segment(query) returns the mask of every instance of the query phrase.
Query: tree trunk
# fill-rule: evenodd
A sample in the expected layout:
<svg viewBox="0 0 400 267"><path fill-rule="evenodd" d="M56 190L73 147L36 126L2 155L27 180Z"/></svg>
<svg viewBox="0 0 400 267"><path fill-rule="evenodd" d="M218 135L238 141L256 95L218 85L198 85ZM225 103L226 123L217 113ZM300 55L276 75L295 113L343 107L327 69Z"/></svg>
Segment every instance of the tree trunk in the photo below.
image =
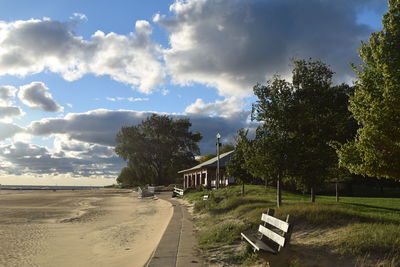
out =
<svg viewBox="0 0 400 267"><path fill-rule="evenodd" d="M311 202L313 202L314 204L315 200L315 194L314 187L311 187Z"/></svg>
<svg viewBox="0 0 400 267"><path fill-rule="evenodd" d="M336 198L336 202L339 202L339 193L338 186L338 182L335 183Z"/></svg>
<svg viewBox="0 0 400 267"><path fill-rule="evenodd" d="M242 183L241 196L244 196L245 190L245 183L244 182Z"/></svg>
<svg viewBox="0 0 400 267"><path fill-rule="evenodd" d="M380 191L380 195L383 196L384 195L384 191L383 180L382 178L379 182Z"/></svg>
<svg viewBox="0 0 400 267"><path fill-rule="evenodd" d="M280 207L282 204L282 200L281 185L281 179L280 175L278 175L277 184L277 207Z"/></svg>
<svg viewBox="0 0 400 267"><path fill-rule="evenodd" d="M267 191L268 181L266 177L264 181L265 181L265 191Z"/></svg>

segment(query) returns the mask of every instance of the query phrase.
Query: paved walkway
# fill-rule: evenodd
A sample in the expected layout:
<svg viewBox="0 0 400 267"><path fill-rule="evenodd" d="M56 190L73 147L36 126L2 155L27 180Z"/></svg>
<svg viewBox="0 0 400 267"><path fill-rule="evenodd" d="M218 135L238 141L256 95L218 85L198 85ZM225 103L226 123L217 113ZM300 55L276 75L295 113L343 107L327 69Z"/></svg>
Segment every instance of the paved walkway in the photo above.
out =
<svg viewBox="0 0 400 267"><path fill-rule="evenodd" d="M174 209L172 218L166 229L166 230L157 248L146 267L198 267L203 266L201 259L196 256L196 249L195 251L196 242L193 231L193 226L190 215L186 208L178 201L172 198L170 192L157 195L160 198L168 201L172 204Z"/></svg>

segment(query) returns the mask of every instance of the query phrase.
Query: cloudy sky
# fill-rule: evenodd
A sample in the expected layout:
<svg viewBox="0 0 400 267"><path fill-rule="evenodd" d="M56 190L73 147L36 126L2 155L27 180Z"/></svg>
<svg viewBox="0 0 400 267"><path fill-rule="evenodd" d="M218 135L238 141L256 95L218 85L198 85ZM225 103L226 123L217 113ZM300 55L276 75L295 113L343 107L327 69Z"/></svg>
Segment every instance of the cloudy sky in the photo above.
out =
<svg viewBox="0 0 400 267"><path fill-rule="evenodd" d="M381 17L388 7L385 0L177 0L127 1L29 0L0 0L0 184L64 184L89 185L112 184L125 163L114 154L113 149L115 136L120 127L139 123L152 113L167 114L177 118L188 117L192 120L192 130L201 132L204 137L200 145L202 153L214 152L215 133L220 132L227 143L239 128L249 127L249 110L253 101L252 86L267 81L274 73L289 77L291 58L308 58L321 59L333 68L336 82L350 82L355 78L348 63L358 63L357 50L362 40L367 40L370 33L381 28Z"/></svg>

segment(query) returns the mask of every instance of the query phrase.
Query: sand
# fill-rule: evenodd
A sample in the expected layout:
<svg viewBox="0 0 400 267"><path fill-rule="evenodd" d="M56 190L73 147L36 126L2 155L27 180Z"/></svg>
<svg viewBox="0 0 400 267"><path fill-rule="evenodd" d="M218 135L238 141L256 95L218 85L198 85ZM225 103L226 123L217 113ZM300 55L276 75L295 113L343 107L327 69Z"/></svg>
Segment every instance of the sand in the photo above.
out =
<svg viewBox="0 0 400 267"><path fill-rule="evenodd" d="M144 266L157 246L172 216L173 209L169 202L158 199L138 199L136 194L129 190L101 189L100 190L52 191L38 191L13 194L0 194L0 266L83 266L87 267L94 266Z"/></svg>

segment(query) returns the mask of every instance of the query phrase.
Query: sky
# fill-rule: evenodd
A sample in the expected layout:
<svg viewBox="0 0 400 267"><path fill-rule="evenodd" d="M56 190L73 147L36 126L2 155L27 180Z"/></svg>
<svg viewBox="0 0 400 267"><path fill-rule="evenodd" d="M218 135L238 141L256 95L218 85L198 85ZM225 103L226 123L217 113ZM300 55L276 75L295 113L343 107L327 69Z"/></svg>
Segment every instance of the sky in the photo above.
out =
<svg viewBox="0 0 400 267"><path fill-rule="evenodd" d="M370 34L381 28L381 18L388 8L385 0L179 0L126 1L27 0L0 0L0 184L93 185L113 184L125 162L114 153L115 137L121 126L136 125L153 113L169 115L175 118L189 118L192 123L191 130L200 132L204 136L200 144L201 153L214 153L215 135L220 132L223 142L231 142L238 129L255 127L249 118L251 106L255 99L251 88L258 83L264 83L277 74L290 80L291 59L319 59L328 64L335 73L335 83L352 82L355 78L349 63L360 63L357 53L361 41L367 41Z"/></svg>

